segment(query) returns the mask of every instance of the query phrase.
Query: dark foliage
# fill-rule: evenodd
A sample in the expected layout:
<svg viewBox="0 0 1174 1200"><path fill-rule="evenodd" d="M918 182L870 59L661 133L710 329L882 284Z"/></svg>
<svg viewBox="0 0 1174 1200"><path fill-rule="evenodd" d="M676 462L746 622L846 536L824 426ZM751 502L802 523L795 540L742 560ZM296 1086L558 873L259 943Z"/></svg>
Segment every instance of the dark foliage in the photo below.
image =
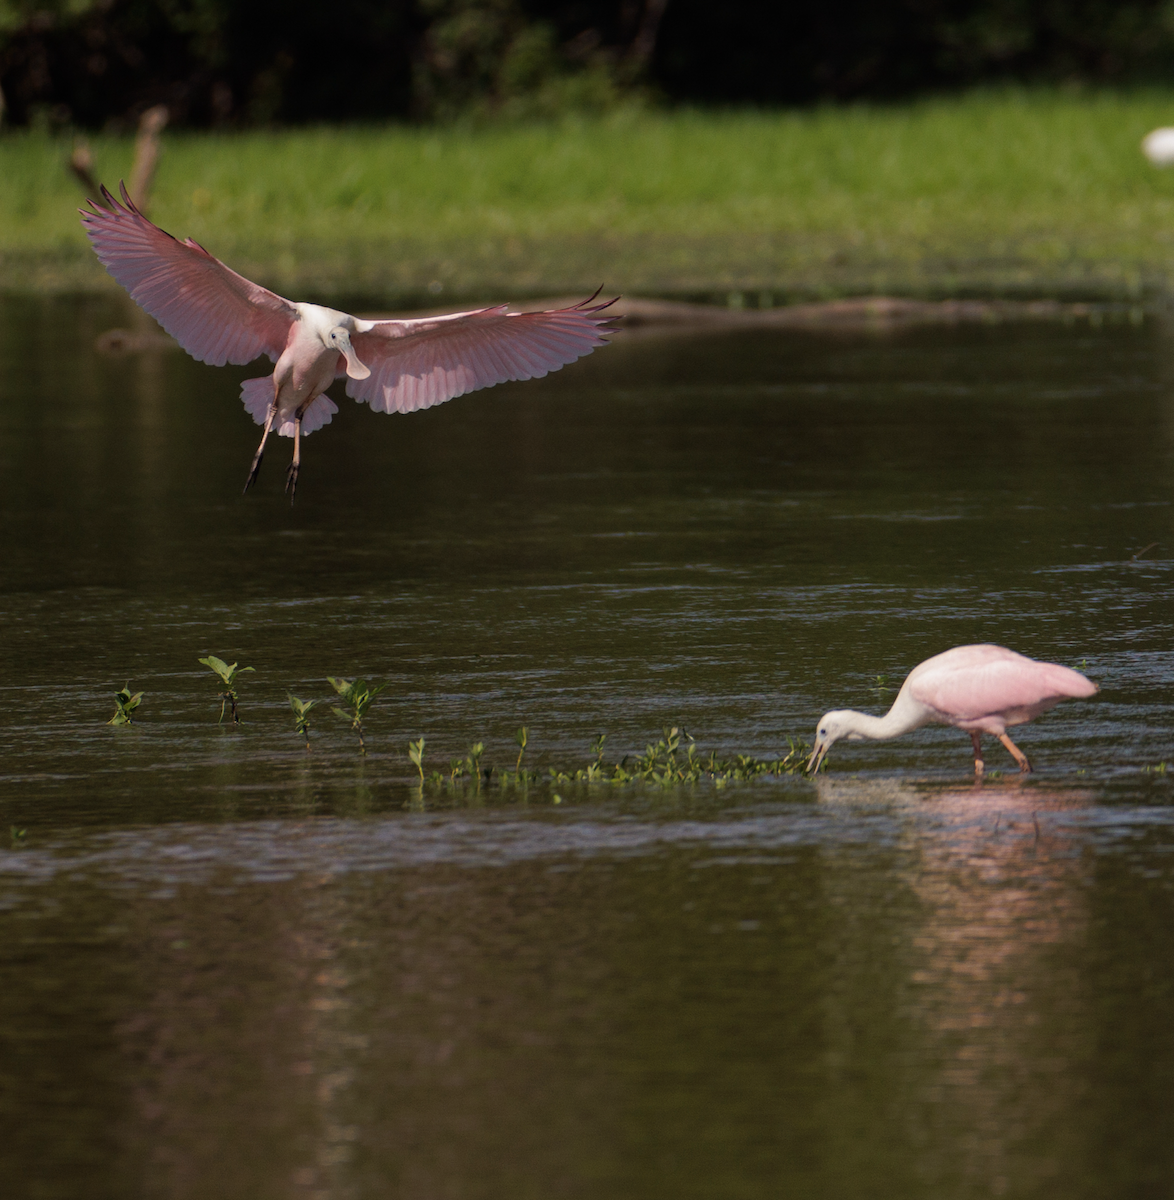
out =
<svg viewBox="0 0 1174 1200"><path fill-rule="evenodd" d="M626 87L650 83L669 99L707 103L802 103L825 99L889 98L998 80L1114 82L1174 79L1174 6L1164 0L799 0L401 0L159 0L0 0L0 82L9 123L44 122L95 127L132 120L149 105L166 103L175 121L196 126L447 115L471 108L494 110L529 92L547 104L621 95ZM551 82L593 73L609 87L550 89Z"/></svg>
<svg viewBox="0 0 1174 1200"><path fill-rule="evenodd" d="M702 102L800 103L823 99L891 98L997 81L1106 83L1174 80L1174 7L1164 0L806 0L773 4L755 0L724 0L720 5L698 0L672 0L662 28L655 64L657 81L668 94Z"/></svg>
<svg viewBox="0 0 1174 1200"><path fill-rule="evenodd" d="M73 17L38 11L0 37L0 83L11 122L19 124L35 119L93 127L132 120L152 104L167 104L175 121L192 125L263 124L272 121L340 120L407 113L411 103L411 56L426 22L413 0L340 0L332 4L279 0L104 0Z"/></svg>

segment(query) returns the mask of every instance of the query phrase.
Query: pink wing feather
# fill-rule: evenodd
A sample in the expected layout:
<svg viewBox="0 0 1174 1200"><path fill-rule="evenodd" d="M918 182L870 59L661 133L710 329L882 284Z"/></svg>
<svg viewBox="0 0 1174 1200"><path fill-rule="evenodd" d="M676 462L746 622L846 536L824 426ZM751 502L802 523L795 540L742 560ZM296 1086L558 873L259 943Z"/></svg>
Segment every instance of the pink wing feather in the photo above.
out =
<svg viewBox="0 0 1174 1200"><path fill-rule="evenodd" d="M914 698L940 712L964 719L973 719L996 714L1022 714L1044 711L1065 698L1083 698L1095 694L1097 686L1078 672L1057 664L1039 662L998 646L969 646L956 648L922 663L910 676L910 691Z"/></svg>
<svg viewBox="0 0 1174 1200"><path fill-rule="evenodd" d="M564 309L511 315L504 305L476 311L429 318L375 322L369 330L351 335L355 352L372 373L364 380L347 379L347 394L379 411L404 413L427 408L472 391L509 380L524 380L543 376L587 354L607 341L600 334L611 331L613 318L599 315L609 304L592 305L590 300Z"/></svg>
<svg viewBox="0 0 1174 1200"><path fill-rule="evenodd" d="M91 210L80 209L86 232L100 261L137 303L160 323L193 358L213 365L246 364L264 352L275 363L284 349L291 325L299 313L291 302L233 272L190 238L182 243L144 218L121 185L122 204L103 188L106 207L91 204Z"/></svg>

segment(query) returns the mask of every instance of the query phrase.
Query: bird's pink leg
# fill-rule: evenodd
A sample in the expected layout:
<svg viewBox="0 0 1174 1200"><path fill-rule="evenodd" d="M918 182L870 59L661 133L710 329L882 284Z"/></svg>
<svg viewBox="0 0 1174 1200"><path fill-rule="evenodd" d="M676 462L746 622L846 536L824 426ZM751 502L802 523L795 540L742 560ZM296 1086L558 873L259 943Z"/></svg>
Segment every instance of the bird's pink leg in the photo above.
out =
<svg viewBox="0 0 1174 1200"><path fill-rule="evenodd" d="M295 420L294 448L292 461L287 471L286 492L289 494L292 506L294 500L300 464L300 443L302 420L299 412Z"/></svg>
<svg viewBox="0 0 1174 1200"><path fill-rule="evenodd" d="M243 490L247 493L250 487L255 483L263 457L265 445L278 411L276 400L270 407L259 446L257 450Z"/></svg>
<svg viewBox="0 0 1174 1200"><path fill-rule="evenodd" d="M976 777L981 777L984 773L984 762L982 758L980 733L973 731L970 734L973 747Z"/></svg>
<svg viewBox="0 0 1174 1200"><path fill-rule="evenodd" d="M300 465L300 444L303 414L305 406L301 406L295 414L295 426L293 458L287 473L286 491L293 505Z"/></svg>
<svg viewBox="0 0 1174 1200"><path fill-rule="evenodd" d="M999 735L999 739L1011 754L1018 764L1021 773L1032 773L1032 768L1030 762L1020 749L1014 744L1008 736L1004 734Z"/></svg>
<svg viewBox="0 0 1174 1200"><path fill-rule="evenodd" d="M287 473L286 491L290 496L292 506L295 494L300 465L300 442L302 427L302 423L305 412L321 393L317 393L308 398L295 412L295 426L293 459Z"/></svg>

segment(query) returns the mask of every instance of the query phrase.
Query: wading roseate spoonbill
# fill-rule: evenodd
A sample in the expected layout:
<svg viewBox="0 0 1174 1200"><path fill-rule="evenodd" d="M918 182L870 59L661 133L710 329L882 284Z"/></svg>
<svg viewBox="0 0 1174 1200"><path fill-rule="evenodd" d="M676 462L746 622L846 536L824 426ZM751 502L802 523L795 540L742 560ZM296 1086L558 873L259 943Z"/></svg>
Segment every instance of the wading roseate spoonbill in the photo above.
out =
<svg viewBox="0 0 1174 1200"><path fill-rule="evenodd" d="M265 353L276 365L272 375L243 381L241 397L246 409L264 429L244 490L255 481L270 432L295 439L286 487L292 498L298 477L301 439L330 422L338 407L324 392L336 378L347 377L346 394L380 412L412 412L500 382L541 377L605 345L611 318L599 315L609 304L583 303L555 311L510 314L505 306L419 319L368 321L319 305L292 302L238 275L190 239L180 242L139 213L123 184L120 203L103 187L104 204L81 210L85 230L100 261L133 299L196 359L214 365L245 364Z"/></svg>
<svg viewBox="0 0 1174 1200"><path fill-rule="evenodd" d="M817 771L832 744L844 736L851 740L892 738L930 723L951 725L971 734L977 776L984 772L980 741L982 733L996 736L1014 757L1022 773L1032 771L1028 759L1005 733L1007 726L1024 724L1067 698L1087 698L1099 689L1081 673L1057 664L1039 662L997 645L983 644L956 647L925 660L909 673L888 713L882 718L851 710L830 711L821 718L807 771Z"/></svg>

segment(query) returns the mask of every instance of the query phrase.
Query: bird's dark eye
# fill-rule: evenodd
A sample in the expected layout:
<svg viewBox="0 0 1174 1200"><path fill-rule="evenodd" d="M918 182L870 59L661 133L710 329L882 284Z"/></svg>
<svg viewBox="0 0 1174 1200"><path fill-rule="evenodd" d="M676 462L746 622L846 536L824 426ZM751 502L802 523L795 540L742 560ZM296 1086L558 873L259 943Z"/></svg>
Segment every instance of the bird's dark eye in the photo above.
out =
<svg viewBox="0 0 1174 1200"><path fill-rule="evenodd" d="M822 736L826 736L826 728L824 728L819 731L821 737Z"/></svg>

